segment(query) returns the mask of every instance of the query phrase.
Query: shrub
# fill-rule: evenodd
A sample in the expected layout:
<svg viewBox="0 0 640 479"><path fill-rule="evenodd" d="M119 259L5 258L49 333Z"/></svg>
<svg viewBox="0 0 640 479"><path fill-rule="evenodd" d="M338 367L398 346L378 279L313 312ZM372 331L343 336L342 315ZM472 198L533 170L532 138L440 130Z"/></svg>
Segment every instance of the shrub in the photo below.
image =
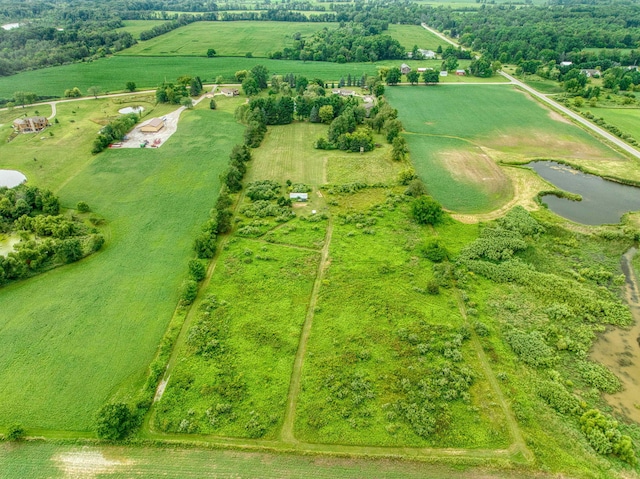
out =
<svg viewBox="0 0 640 479"><path fill-rule="evenodd" d="M206 268L205 264L201 261L197 259L189 260L188 269L189 267L189 274L193 280L198 282L204 279L206 275Z"/></svg>
<svg viewBox="0 0 640 479"><path fill-rule="evenodd" d="M437 281L433 280L429 280L427 283L426 289L427 293L431 294L432 295L438 295L439 293L439 285Z"/></svg>
<svg viewBox="0 0 640 479"><path fill-rule="evenodd" d="M423 182L420 179L416 178L409 182L408 186L404 193L405 195L415 197L419 197L427 194L427 190Z"/></svg>
<svg viewBox="0 0 640 479"><path fill-rule="evenodd" d="M188 279L183 282L181 290L180 299L180 303L183 305L188 305L192 303L195 299L197 295L198 289L198 285L196 281L191 279Z"/></svg>
<svg viewBox="0 0 640 479"><path fill-rule="evenodd" d="M82 201L81 201L77 203L76 208L79 213L86 213L90 211L90 207L89 206L86 202Z"/></svg>
<svg viewBox="0 0 640 479"><path fill-rule="evenodd" d="M506 334L507 341L514 351L522 361L529 365L536 367L548 367L552 365L555 359L552 349L546 344L539 331L533 331L529 333L518 329L514 329Z"/></svg>
<svg viewBox="0 0 640 479"><path fill-rule="evenodd" d="M422 196L413 201L411 208L411 213L415 221L420 224L425 224L436 225L442 218L444 214L441 204L429 196Z"/></svg>
<svg viewBox="0 0 640 479"><path fill-rule="evenodd" d="M215 110L217 107L216 101L213 99L211 99L209 103L209 107L211 110Z"/></svg>
<svg viewBox="0 0 640 479"><path fill-rule="evenodd" d="M135 425L134 416L131 410L127 404L121 402L119 403L112 403L104 405L98 412L96 418L96 432L100 438L111 440L121 440L130 434Z"/></svg>
<svg viewBox="0 0 640 479"><path fill-rule="evenodd" d="M429 241L420 245L418 249L420 254L431 261L437 263L441 262L448 258L448 252L445 246L439 239L433 239Z"/></svg>
<svg viewBox="0 0 640 479"><path fill-rule="evenodd" d="M5 438L9 441L20 441L24 438L26 434L25 430L20 424L14 424L9 427Z"/></svg>
<svg viewBox="0 0 640 479"><path fill-rule="evenodd" d="M603 365L597 363L586 361L582 361L578 366L581 375L585 382L601 391L611 394L615 393L621 390L622 386L619 379Z"/></svg>

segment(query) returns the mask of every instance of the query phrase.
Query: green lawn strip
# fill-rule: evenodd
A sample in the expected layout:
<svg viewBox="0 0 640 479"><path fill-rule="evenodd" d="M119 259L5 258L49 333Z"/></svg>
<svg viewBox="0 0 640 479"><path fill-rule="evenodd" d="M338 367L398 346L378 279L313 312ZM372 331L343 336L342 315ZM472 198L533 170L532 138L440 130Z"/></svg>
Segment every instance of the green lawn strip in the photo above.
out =
<svg viewBox="0 0 640 479"><path fill-rule="evenodd" d="M267 57L269 53L282 50L286 47L292 47L295 41L293 35L299 32L303 37L308 36L324 28L335 28L337 23L283 22L243 21L227 22L212 22L202 21L190 24L146 41L141 42L119 53L119 55L164 56L198 56L205 57L209 48L213 48L219 56L243 57L250 52L254 57Z"/></svg>
<svg viewBox="0 0 640 479"><path fill-rule="evenodd" d="M123 31L131 33L136 40L140 40L140 33L144 31L150 30L154 27L166 23L166 21L160 20L123 20L124 27L119 28L115 30L118 32Z"/></svg>
<svg viewBox="0 0 640 479"><path fill-rule="evenodd" d="M180 479L199 478L240 477L244 479L295 479L303 477L334 479L465 479L476 470L488 479L517 479L527 477L528 471L493 468L472 469L461 464L456 466L384 459L344 458L336 457L328 458L280 453L275 454L206 448L168 446L163 447L55 444L44 442L15 444L0 444L0 465L3 477L9 478L32 479L44 477L55 479L68 478L70 474L95 475L103 478L122 479L139 476L151 479L169 478ZM548 477L537 473L540 478Z"/></svg>
<svg viewBox="0 0 640 479"><path fill-rule="evenodd" d="M352 196L363 196L363 201L357 209L345 206L332 208L335 227L330 253L330 265L321 289L303 372L302 391L298 401L296 436L298 440L314 443L359 444L386 446L500 448L508 447L509 439L504 426L496 428L497 436L491 437L489 422L501 416L499 408L492 408L492 415L488 416L474 406L474 394L484 391L485 386L479 386L470 394L466 403L459 399L451 399L450 419L429 437L419 437L397 411L394 404L408 399L408 390L402 390L402 380L414 380L416 375L428 378L447 361L438 352L438 341L450 341L464 323L452 292L442 288L439 295L426 295L425 286L433 277L430 263L415 254L416 243L433 236L428 229L415 226L408 218L405 205L394 206L394 196L385 206L368 209L365 198L369 198L369 206L375 205L380 192L368 190L354 195L329 196L341 205L347 205ZM483 382L482 374L470 344L465 342L458 353L463 365L473 371L478 385ZM416 350L422 343L424 349L422 357ZM427 345L432 341L433 352Z"/></svg>
<svg viewBox="0 0 640 479"><path fill-rule="evenodd" d="M21 422L25 427L83 431L91 429L96 409L110 398L125 398L136 393L144 381L145 371L152 358L177 302L179 284L186 275L186 262L192 256L191 242L214 202L219 187L218 176L227 163L227 152L239 139L242 129L228 112L197 111L184 113L177 132L162 148L151 150L129 149L111 150L88 160L79 146L67 143L66 162L76 165L77 175L69 168L65 174L50 179L45 185L53 188L69 174L74 177L59 192L63 205L74 205L82 199L107 220L111 236L102 252L77 263L57 269L0 290L3 309L0 345L0 375L3 386L0 396L0 425ZM23 164L33 161L30 156L14 159L7 165L21 169Z"/></svg>
<svg viewBox="0 0 640 479"><path fill-rule="evenodd" d="M209 313L215 329L206 352L195 337L203 332L203 315L193 323L186 343L183 347L164 394L155 411L154 426L162 431L200 433L239 437L275 437L282 420L293 362L319 258L318 252L256 242L249 239L230 238L212 277L207 294L215 297L220 306Z"/></svg>
<svg viewBox="0 0 640 479"><path fill-rule="evenodd" d="M444 49L446 46L445 42L440 38L429 31L418 25L402 25L390 24L388 29L385 33L397 40L410 52L414 45L417 45L419 49L436 51L437 48L440 44Z"/></svg>

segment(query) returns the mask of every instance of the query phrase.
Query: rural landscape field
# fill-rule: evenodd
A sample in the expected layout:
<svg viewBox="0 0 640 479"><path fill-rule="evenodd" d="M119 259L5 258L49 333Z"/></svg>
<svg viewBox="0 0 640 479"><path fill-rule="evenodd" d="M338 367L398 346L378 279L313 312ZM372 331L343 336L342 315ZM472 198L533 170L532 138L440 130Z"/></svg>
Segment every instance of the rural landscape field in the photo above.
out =
<svg viewBox="0 0 640 479"><path fill-rule="evenodd" d="M183 477L294 478L640 478L640 255L636 254L640 237L640 72L640 7L622 2L526 2L514 8L468 2L281 2L218 4L177 0L134 4L110 0L85 0L62 6L38 0L30 8L0 0L0 361L0 478Z"/></svg>

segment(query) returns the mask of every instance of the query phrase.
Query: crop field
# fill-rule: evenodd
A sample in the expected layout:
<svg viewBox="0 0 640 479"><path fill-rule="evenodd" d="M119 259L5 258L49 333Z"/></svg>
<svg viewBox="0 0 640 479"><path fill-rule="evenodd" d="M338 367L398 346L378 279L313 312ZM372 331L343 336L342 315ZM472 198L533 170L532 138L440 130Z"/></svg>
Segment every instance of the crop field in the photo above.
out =
<svg viewBox="0 0 640 479"><path fill-rule="evenodd" d="M254 152L254 161L247 177L249 181L264 179L270 179L279 181L288 179L295 183L304 183L317 186L327 183L369 182L373 183L394 181L401 169L405 166L390 159L390 147L382 137L376 138L376 142L382 145L374 151L356 155L336 150L319 150L312 147L316 139L327 134L327 125L307 123L296 123L286 126L277 126L270 128L262 147Z"/></svg>
<svg viewBox="0 0 640 479"><path fill-rule="evenodd" d="M235 82L234 75L237 70L249 69L258 64L266 66L271 74L282 74L293 73L311 78L321 78L327 81L338 81L349 74L357 78L363 74L374 75L378 72L376 64L364 63L343 64L324 62L309 62L247 58L154 57L130 57L116 56L100 59L93 62L79 63L26 72L6 77L0 77L0 98L12 98L14 92L24 90L25 85L29 85L29 90L41 95L59 97L63 95L64 90L77 86L85 94L89 86L100 86L103 92L123 91L127 81L135 81L138 89L155 88L164 81L174 81L182 75L198 75L204 81L211 82L219 76L223 77L226 82Z"/></svg>
<svg viewBox="0 0 640 479"><path fill-rule="evenodd" d="M140 39L140 33L144 31L151 30L154 26L162 24L166 22L162 20L124 20L123 22L125 26L121 28L117 29L117 31L125 31L131 33L134 38L138 40Z"/></svg>
<svg viewBox="0 0 640 479"><path fill-rule="evenodd" d="M89 119L104 117L100 110L106 102L91 100L60 105L60 124L53 127L53 140L17 139L0 147L1 166L24 170L32 184L53 188L60 195L63 206L72 207L80 200L88 202L94 213L104 218L107 243L103 251L82 261L0 289L0 300L2 304L0 350L0 425L19 422L29 429L91 431L95 412L108 398L128 396L138 390L177 302L179 285L186 276L186 262L192 256L191 242L214 201L219 187L218 175L227 162L227 151L241 138L242 128L224 108L217 111L199 110L185 113L177 133L160 150L110 150L92 158L89 152L91 139L99 127ZM35 154L4 154L20 141L38 143L37 161L32 160Z"/></svg>
<svg viewBox="0 0 640 479"><path fill-rule="evenodd" d="M449 247L449 237L470 240L476 235L476 226L461 227L452 222L434 230L416 225L409 219L406 197L391 190L368 190L352 195L330 194L331 214L334 224L330 253L331 262L323 280L307 350L309 355L304 365L296 425L296 437L306 442L413 447L462 447L495 449L509 447L510 441L503 413L490 399L492 394L473 349L464 332L466 322L460 312L455 289L441 288L437 294L427 292L429 285L440 272L418 252L420 245L437 237ZM420 387L439 378L446 378L436 397ZM429 402L427 414L422 401Z"/></svg>
<svg viewBox="0 0 640 479"><path fill-rule="evenodd" d="M273 454L222 450L216 449L144 447L58 445L43 442L32 444L10 445L0 444L0 465L1 477L28 479L42 478L61 479L72 477L98 477L108 479L125 479L133 477L143 477L151 479L196 479L230 477L245 479L297 479L305 477L328 479L465 479L476 477L486 479L514 479L523 477L518 472L484 468L475 473L467 468L388 460L345 458L322 458L284 454ZM544 479L551 476L536 474L537 478Z"/></svg>
<svg viewBox="0 0 640 479"><path fill-rule="evenodd" d="M461 212L476 212L496 209L512 196L510 182L503 171L495 165L495 161L524 161L535 158L557 158L571 160L584 165L633 165L582 130L541 106L523 94L507 86L442 87L413 89L409 87L388 88L387 95L392 105L398 109L405 128L412 160L430 192L448 208ZM459 88L453 96L450 88Z"/></svg>
<svg viewBox="0 0 640 479"><path fill-rule="evenodd" d="M603 118L607 123L615 126L625 133L629 134L638 141L640 141L640 108L607 108L598 107L594 108L588 107L582 110L587 110L597 117Z"/></svg>
<svg viewBox="0 0 640 479"><path fill-rule="evenodd" d="M283 49L294 44L293 34L300 33L305 36L325 28L331 28L338 25L333 23L241 21L237 22L196 22L143 42L119 53L119 55L166 56L205 56L209 48L215 49L218 56L244 56L249 52L255 57L267 57L268 53Z"/></svg>
<svg viewBox="0 0 640 479"><path fill-rule="evenodd" d="M390 24L388 29L385 33L397 40L410 52L414 45L416 45L421 49L427 49L435 51L440 44L443 48L447 47L446 42L429 31L418 25L404 25Z"/></svg>

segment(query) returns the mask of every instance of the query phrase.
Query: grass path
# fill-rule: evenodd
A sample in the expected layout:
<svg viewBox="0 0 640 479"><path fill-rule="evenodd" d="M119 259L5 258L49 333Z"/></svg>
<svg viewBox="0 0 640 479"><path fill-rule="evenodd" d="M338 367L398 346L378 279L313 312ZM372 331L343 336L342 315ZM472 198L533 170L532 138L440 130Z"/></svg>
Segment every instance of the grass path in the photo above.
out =
<svg viewBox="0 0 640 479"><path fill-rule="evenodd" d="M304 322L296 355L290 383L287 401L287 406L281 434L281 438L284 442L291 443L295 443L294 428L295 416L297 401L300 390L302 370L306 353L308 339L311 331L314 316L320 287L326 270L328 266L329 249L333 230L331 218L329 218L320 260L309 303L306 317Z"/></svg>

